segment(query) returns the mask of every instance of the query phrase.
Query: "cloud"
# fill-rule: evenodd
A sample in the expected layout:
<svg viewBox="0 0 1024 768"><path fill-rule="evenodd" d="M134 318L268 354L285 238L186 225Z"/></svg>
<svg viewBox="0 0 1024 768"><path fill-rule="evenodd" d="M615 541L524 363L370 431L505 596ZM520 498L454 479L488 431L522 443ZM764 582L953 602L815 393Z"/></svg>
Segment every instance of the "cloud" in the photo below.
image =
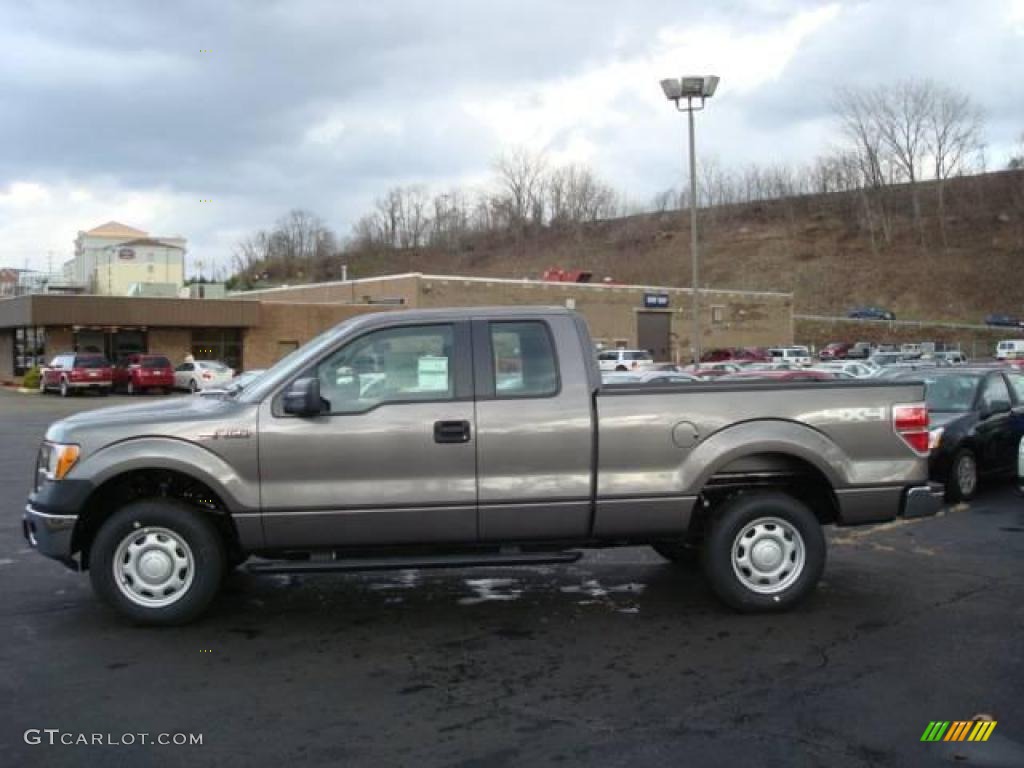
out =
<svg viewBox="0 0 1024 768"><path fill-rule="evenodd" d="M48 249L68 256L76 232L113 218L156 232L184 234L196 258L226 261L234 237L269 223L292 207L310 207L342 233L391 185L419 183L440 189L485 180L494 157L511 143L545 149L554 161L585 161L636 200L682 182L684 121L662 97L657 80L690 71L722 75L719 92L698 119L698 149L727 167L759 162L806 162L833 139L828 100L836 84L882 82L895 77L931 77L968 88L989 114L990 157L997 162L1024 125L1024 5L1021 0L937 3L786 0L724 0L717 2L582 0L496 2L364 0L184 0L172 3L62 1L0 5L0 184L0 243L8 244L0 259L44 266Z"/></svg>

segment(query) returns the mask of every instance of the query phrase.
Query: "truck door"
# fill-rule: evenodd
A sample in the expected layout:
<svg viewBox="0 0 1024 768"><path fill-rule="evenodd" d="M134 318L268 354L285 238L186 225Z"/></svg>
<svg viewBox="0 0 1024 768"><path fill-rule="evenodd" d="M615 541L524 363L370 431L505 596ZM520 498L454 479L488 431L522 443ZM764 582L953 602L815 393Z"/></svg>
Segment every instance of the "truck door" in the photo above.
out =
<svg viewBox="0 0 1024 768"><path fill-rule="evenodd" d="M280 411L279 395L263 402L260 414L259 456L264 534L268 547L338 547L352 545L475 541L477 533L476 447L469 322L395 325L365 332L331 351L299 376L317 376L327 412L312 418L289 416Z"/></svg>
<svg viewBox="0 0 1024 768"><path fill-rule="evenodd" d="M574 538L586 536L590 529L593 458L592 394L583 356L581 338L571 316L552 316L547 318L475 320L473 324L473 349L476 396L477 455L480 539L484 541Z"/></svg>

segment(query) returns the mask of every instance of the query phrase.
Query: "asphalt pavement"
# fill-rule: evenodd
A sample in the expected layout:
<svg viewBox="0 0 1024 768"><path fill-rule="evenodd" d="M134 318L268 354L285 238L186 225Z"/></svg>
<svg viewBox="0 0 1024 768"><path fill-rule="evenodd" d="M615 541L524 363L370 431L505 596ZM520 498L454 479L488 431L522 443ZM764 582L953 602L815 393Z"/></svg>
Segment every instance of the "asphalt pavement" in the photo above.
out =
<svg viewBox="0 0 1024 768"><path fill-rule="evenodd" d="M124 397L68 399L0 391L0 765L377 766L833 766L1024 765L1024 609L1024 501L1006 484L989 485L975 502L920 521L831 531L828 568L818 592L791 614L741 617L718 605L698 575L669 564L647 548L592 551L574 565L288 577L233 574L206 619L182 629L145 629L126 624L93 598L87 578L28 549L19 522L39 442L49 422L76 411L125 401ZM921 743L928 722L966 720L983 712L999 721L987 743ZM142 744L135 734L200 734L202 745ZM84 744L99 733L108 744Z"/></svg>

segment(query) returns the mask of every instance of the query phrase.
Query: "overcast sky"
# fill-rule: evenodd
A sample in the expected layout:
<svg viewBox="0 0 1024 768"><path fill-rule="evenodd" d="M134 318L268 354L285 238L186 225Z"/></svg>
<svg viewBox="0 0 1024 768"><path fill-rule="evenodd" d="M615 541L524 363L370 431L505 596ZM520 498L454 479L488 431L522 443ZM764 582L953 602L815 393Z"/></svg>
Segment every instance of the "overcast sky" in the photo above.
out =
<svg viewBox="0 0 1024 768"><path fill-rule="evenodd" d="M420 183L441 191L452 184L484 185L501 149L526 144L554 158L584 161L635 201L682 182L684 123L662 96L657 80L675 74L713 72L723 77L718 92L698 122L698 150L730 168L753 162L805 162L836 141L828 101L837 84L880 84L903 77L928 77L969 90L986 112L989 166L1001 168L1024 126L1024 0L813 2L793 0L640 1L608 0L415 0L133 1L5 2L0 16L0 266L46 268L50 250L55 266L70 256L75 233L112 219L159 234L188 237L190 261L225 262L238 237L271 223L291 207L308 207L344 236L354 221L391 185Z"/></svg>

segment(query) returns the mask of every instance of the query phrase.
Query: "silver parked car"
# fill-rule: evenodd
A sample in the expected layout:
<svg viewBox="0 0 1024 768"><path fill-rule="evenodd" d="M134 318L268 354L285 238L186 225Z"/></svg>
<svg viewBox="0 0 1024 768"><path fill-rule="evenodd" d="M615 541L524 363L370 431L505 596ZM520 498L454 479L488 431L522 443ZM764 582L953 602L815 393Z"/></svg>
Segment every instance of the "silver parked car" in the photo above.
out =
<svg viewBox="0 0 1024 768"><path fill-rule="evenodd" d="M234 375L234 371L223 362L211 360L197 360L192 362L185 362L176 367L174 373L174 383L175 389L183 389L195 393L202 390L223 388L230 383Z"/></svg>

